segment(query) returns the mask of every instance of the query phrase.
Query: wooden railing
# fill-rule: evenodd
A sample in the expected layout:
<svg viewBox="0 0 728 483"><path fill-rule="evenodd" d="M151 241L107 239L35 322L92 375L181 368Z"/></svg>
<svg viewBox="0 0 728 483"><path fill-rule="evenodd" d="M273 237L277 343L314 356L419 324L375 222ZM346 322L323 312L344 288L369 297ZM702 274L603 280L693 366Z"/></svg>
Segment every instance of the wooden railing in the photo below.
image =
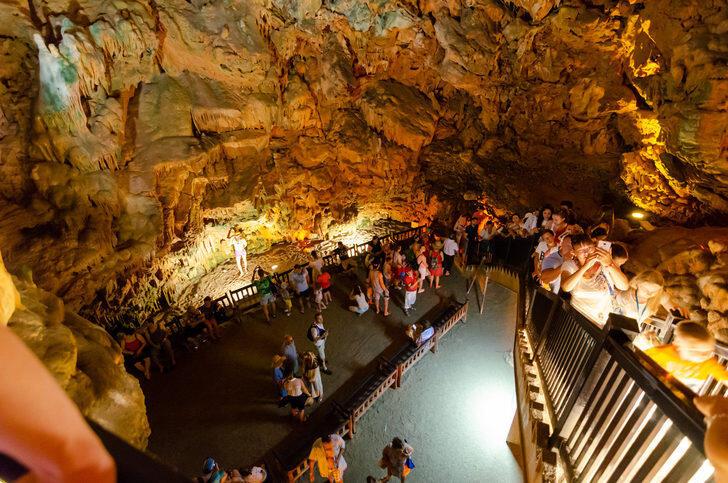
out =
<svg viewBox="0 0 728 483"><path fill-rule="evenodd" d="M255 286L251 283L236 289L232 290L224 296L229 296L233 308L237 310L246 310L256 306L260 301L260 297ZM380 237L380 239L383 243L388 241L397 242L408 241L421 233L427 226L415 227L403 231ZM367 252L368 242L353 246L348 248L347 253L350 258L361 256ZM334 254L329 254L322 257L324 263L324 267L330 267L337 264L338 257ZM293 268L289 268L280 272L275 272L272 276L277 282L281 282L289 275Z"/></svg>
<svg viewBox="0 0 728 483"><path fill-rule="evenodd" d="M356 432L357 423L374 404L386 393L387 389L401 387L402 381L402 376L429 352L436 352L439 340L447 334L458 322L466 320L468 307L467 303L451 305L433 325L435 329L433 337L418 347L411 343L405 346L391 358L387 360L381 360L376 372L364 381L361 389L343 403L333 402L335 410L343 421L334 431L343 437L353 438ZM294 482L300 479L309 471L313 471L307 458L300 461L287 471L288 482Z"/></svg>

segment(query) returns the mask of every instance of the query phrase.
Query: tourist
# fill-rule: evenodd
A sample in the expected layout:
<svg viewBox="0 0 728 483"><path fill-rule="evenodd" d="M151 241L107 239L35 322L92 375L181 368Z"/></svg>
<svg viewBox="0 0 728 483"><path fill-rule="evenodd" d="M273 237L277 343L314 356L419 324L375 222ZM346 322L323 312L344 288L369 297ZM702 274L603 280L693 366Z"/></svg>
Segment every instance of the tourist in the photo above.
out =
<svg viewBox="0 0 728 483"><path fill-rule="evenodd" d="M201 336L208 332L208 328L201 313L194 306L189 306L185 314L183 321L184 327L183 334L186 340L185 347L191 351L197 350L201 341Z"/></svg>
<svg viewBox="0 0 728 483"><path fill-rule="evenodd" d="M147 380L151 380L151 356L150 349L144 337L139 333L135 331L130 331L121 334L120 343L122 352L135 368L142 372Z"/></svg>
<svg viewBox="0 0 728 483"><path fill-rule="evenodd" d="M416 260L418 268L418 272L420 277L420 281L419 282L420 286L419 293L424 292L424 280L428 277L430 277L430 273L428 267L428 263L426 255L426 247L421 246Z"/></svg>
<svg viewBox="0 0 728 483"><path fill-rule="evenodd" d="M271 321L271 318L277 318L274 290L271 275L267 272L263 270L260 266L256 266L253 272L252 283L256 288L257 292L260 296L260 303L266 320L270 325Z"/></svg>
<svg viewBox="0 0 728 483"><path fill-rule="evenodd" d="M381 459L379 463L380 467L387 470L387 475L379 482L386 483L394 475L404 482L408 473L411 468L408 464L408 460L411 461L411 456L413 453L413 448L407 442L396 437L383 449Z"/></svg>
<svg viewBox="0 0 728 483"><path fill-rule="evenodd" d="M540 279L542 262L545 257L553 252L558 250L558 246L557 246L553 231L547 229L542 231L539 243L535 249L533 255L533 264L534 268L532 274L533 278L538 281Z"/></svg>
<svg viewBox="0 0 728 483"><path fill-rule="evenodd" d="M292 306L292 297L290 289L290 285L288 280L283 279L278 288L279 295L282 300L284 304L284 312L287 316L291 316Z"/></svg>
<svg viewBox="0 0 728 483"><path fill-rule="evenodd" d="M384 282L385 286L389 287L392 285L395 273L392 254L391 253L386 255L384 263L382 269L382 273L384 278Z"/></svg>
<svg viewBox="0 0 728 483"><path fill-rule="evenodd" d="M309 263L309 267L311 271L311 279L316 279L321 272L323 268L324 260L320 258L317 251L313 250L311 253L311 259Z"/></svg>
<svg viewBox="0 0 728 483"><path fill-rule="evenodd" d="M598 226L594 228L589 232L591 239L596 243L607 240L608 232L606 228L602 226Z"/></svg>
<svg viewBox="0 0 728 483"><path fill-rule="evenodd" d="M463 213L459 217L456 221L453 230L455 234L455 241L459 245L465 232L466 228L469 224L469 220L467 214Z"/></svg>
<svg viewBox="0 0 728 483"><path fill-rule="evenodd" d="M368 256L367 258L370 264L375 263L381 266L384 259L384 255L383 246L378 236L375 235L372 239L368 244Z"/></svg>
<svg viewBox="0 0 728 483"><path fill-rule="evenodd" d="M164 321L160 321L152 320L147 328L147 337L151 350L151 358L158 368L160 372L164 372L165 367L161 360L162 351L168 356L172 367L176 366L175 354L169 336L169 332L165 325Z"/></svg>
<svg viewBox="0 0 728 483"><path fill-rule="evenodd" d="M373 291L368 277L366 278L364 282L364 291L368 305L373 305Z"/></svg>
<svg viewBox="0 0 728 483"><path fill-rule="evenodd" d="M400 275L405 264L405 257L402 251L402 246L398 243L393 250L392 259L393 278L392 282L395 288L399 289L401 284Z"/></svg>
<svg viewBox="0 0 728 483"><path fill-rule="evenodd" d="M243 276L245 271L247 271L247 242L238 228L231 227L228 232L227 237L233 249L237 267L241 276Z"/></svg>
<svg viewBox="0 0 728 483"><path fill-rule="evenodd" d="M311 396L317 402L323 399L323 386L318 362L316 356L313 352L305 352L302 359L303 363L303 377L309 388Z"/></svg>
<svg viewBox="0 0 728 483"><path fill-rule="evenodd" d="M443 264L444 259L442 249L443 244L438 240L433 244L429 253L430 288L433 288L433 282L435 290L440 288L440 278L443 273Z"/></svg>
<svg viewBox="0 0 728 483"><path fill-rule="evenodd" d="M322 311L327 307L324 302L323 289L319 286L315 284L313 291L313 297L315 306L318 311Z"/></svg>
<svg viewBox="0 0 728 483"><path fill-rule="evenodd" d="M410 266L404 280L405 291L404 304L403 308L406 316L410 316L410 311L414 310L414 306L420 284L419 278L412 267Z"/></svg>
<svg viewBox="0 0 728 483"><path fill-rule="evenodd" d="M300 264L295 266L293 270L290 272L289 277L292 285L296 292L299 305L300 312L305 314L304 307L304 300L307 307L311 309L311 290L309 286L309 277L308 272L306 269L306 264Z"/></svg>
<svg viewBox="0 0 728 483"><path fill-rule="evenodd" d="M511 214L511 220L506 226L506 236L514 238L522 238L528 236L528 234L525 230L520 216L516 214Z"/></svg>
<svg viewBox="0 0 728 483"><path fill-rule="evenodd" d="M354 259L350 258L348 254L349 248L345 246L342 241L337 241L337 247L334 251L334 254L338 257L339 263L343 271L348 271L357 265Z"/></svg>
<svg viewBox="0 0 728 483"><path fill-rule="evenodd" d="M352 291L349 296L350 300L354 301L356 305L350 305L349 310L356 313L360 316L369 310L369 305L367 301L366 296L358 284Z"/></svg>
<svg viewBox="0 0 728 483"><path fill-rule="evenodd" d="M271 366L273 370L273 380L275 385L276 395L279 401L286 397L287 393L284 387L285 377L286 370L284 366L286 362L286 357L278 355L274 355L272 361Z"/></svg>
<svg viewBox="0 0 728 483"><path fill-rule="evenodd" d="M421 323L417 323L410 325L409 324L405 330L405 334L409 338L419 346L423 344L428 340L433 337L435 333L434 329L429 321L426 320Z"/></svg>
<svg viewBox="0 0 728 483"><path fill-rule="evenodd" d="M702 324L691 321L682 321L675 327L673 343L647 349L644 353L649 356L667 372L694 391L698 390L709 377L728 385L728 372L714 355L715 347L715 340L712 334Z"/></svg>
<svg viewBox="0 0 728 483"><path fill-rule="evenodd" d="M567 231L568 226L567 219L569 214L568 211L561 210L554 213L552 217L553 221L551 229L553 232L558 244L560 244L563 236L568 234Z"/></svg>
<svg viewBox="0 0 728 483"><path fill-rule="evenodd" d="M384 316L389 316L388 307L390 295L389 291L385 283L379 264L375 263L371 265L368 279L372 288L375 309L375 313L379 314L380 302L381 297L383 300L383 308Z"/></svg>
<svg viewBox="0 0 728 483"><path fill-rule="evenodd" d="M284 372L287 373L289 372L295 375L299 375L299 357L294 339L291 335L285 335L281 349L281 353L285 358L285 363Z"/></svg>
<svg viewBox="0 0 728 483"><path fill-rule="evenodd" d="M561 280L561 270L564 260L568 260L572 258L573 254L571 247L571 236L565 237L560 247L557 245L555 251L551 244L555 244L555 238L551 231L551 236L547 238L547 249L544 253L543 259L539 264L538 280L543 287L548 289L555 293L560 292Z"/></svg>
<svg viewBox="0 0 728 483"><path fill-rule="evenodd" d="M237 470L237 475L233 476L236 478L239 478L239 483L264 483L267 479L268 475L264 467L254 466L249 468L244 468ZM233 482L237 482L237 480L233 480Z"/></svg>
<svg viewBox="0 0 728 483"><path fill-rule="evenodd" d="M322 372L325 374L330 375L332 372L328 369L325 351L326 340L328 336L328 332L323 325L323 315L320 313L316 313L314 320L308 330L308 338L313 342L316 347L318 354Z"/></svg>
<svg viewBox="0 0 728 483"><path fill-rule="evenodd" d="M544 205L542 209L541 208L541 213L539 219L538 226L542 229L546 229L553 230L553 221L552 217L553 213L553 208L549 205Z"/></svg>
<svg viewBox="0 0 728 483"><path fill-rule="evenodd" d="M207 457L203 463L202 476L196 480L202 483L219 483L224 480L222 480L222 475L225 475L225 472L221 469L217 463L212 457Z"/></svg>
<svg viewBox="0 0 728 483"><path fill-rule="evenodd" d="M480 243L479 244L479 253L482 253L486 260L488 262L492 261L493 245L494 240L500 233L492 220L488 220L479 232Z"/></svg>
<svg viewBox="0 0 728 483"><path fill-rule="evenodd" d="M596 247L593 241L585 234L571 236L571 243L575 255L575 259L565 261L561 267L561 289L572 294L570 304L601 327L606 323L608 315L611 309L611 302L615 289L626 290L629 286L628 279L614 263L609 252Z"/></svg>
<svg viewBox="0 0 728 483"><path fill-rule="evenodd" d="M319 474L330 483L342 483L344 473L348 466L344 458L345 446L346 446L343 438L334 432L333 434L325 435L315 441L309 454L308 458L310 470L310 482L315 480L314 468L318 468Z"/></svg>
<svg viewBox="0 0 728 483"><path fill-rule="evenodd" d="M640 323L645 321L657 313L661 306L665 306L668 311L671 308L669 300L663 289L664 283L664 279L661 273L655 270L647 270L630 279L628 290L617 290L614 297L613 304L613 312L635 319Z"/></svg>
<svg viewBox="0 0 728 483"><path fill-rule="evenodd" d="M728 481L728 438L725 437L728 432L728 397L717 395L704 395L693 399L693 402L698 410L705 416L705 421L707 428L703 440L704 444L705 454L714 468L713 480L720 483Z"/></svg>
<svg viewBox="0 0 728 483"><path fill-rule="evenodd" d="M450 236L445 238L443 244L443 248L442 248L444 256L443 267L445 276L449 276L453 266L454 262L454 258L458 251L458 245L454 238L455 238L455 233Z"/></svg>
<svg viewBox="0 0 728 483"><path fill-rule="evenodd" d="M478 224L478 218L471 218L470 223L465 230L467 244L466 249L466 265L477 265L480 261L479 233Z"/></svg>
<svg viewBox="0 0 728 483"><path fill-rule="evenodd" d="M611 248L612 259L617 266L621 268L628 260L629 256L628 252L626 248L623 244L619 243L612 243Z"/></svg>
<svg viewBox="0 0 728 483"><path fill-rule="evenodd" d="M291 373L287 373L283 388L287 391L287 397L283 400L290 405L290 415L302 422L306 422L305 409L307 399L311 396L302 379L296 377Z"/></svg>
<svg viewBox="0 0 728 483"><path fill-rule="evenodd" d="M323 302L326 307L332 302L331 288L332 284L331 280L331 275L326 268L322 268L319 274L316 279L316 282L319 287L321 287L323 295Z"/></svg>
<svg viewBox="0 0 728 483"><path fill-rule="evenodd" d="M208 329L208 334L212 340L217 340L221 339L221 330L218 321L222 319L221 309L217 301L213 302L211 296L206 296L203 301L203 305L199 310Z"/></svg>

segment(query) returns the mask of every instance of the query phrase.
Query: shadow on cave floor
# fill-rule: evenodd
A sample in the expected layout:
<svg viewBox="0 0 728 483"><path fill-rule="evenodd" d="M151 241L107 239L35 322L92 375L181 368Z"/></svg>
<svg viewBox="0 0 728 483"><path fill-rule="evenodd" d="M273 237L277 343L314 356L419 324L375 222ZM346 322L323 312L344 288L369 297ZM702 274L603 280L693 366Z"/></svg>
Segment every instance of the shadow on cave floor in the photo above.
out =
<svg viewBox="0 0 728 483"><path fill-rule="evenodd" d="M270 363L272 355L280 350L284 334L293 334L299 352L315 350L305 334L315 311L309 308L303 316L296 309L290 317L280 314L269 327L260 311L244 317L243 323L230 327L221 342L205 344L194 354L180 354L178 366L168 374L154 373L152 382L142 382L152 433L148 449L190 476L198 474L204 457L214 456L224 468L254 463L299 427L288 418L287 408L278 408L275 402ZM371 311L359 317L346 310L351 282L340 275L334 278L333 302L324 312L325 324L330 332L327 352L333 376L323 375L325 400L307 411L315 422L318 409L325 415L328 398L356 381L356 377L398 338L403 338L404 315L401 309L401 294L394 293L390 316L386 318ZM465 280L454 273L437 292L429 289L418 296L417 311L406 321L410 322L438 313L438 307L454 296L462 300L465 294ZM500 384L510 390L514 401L512 368L497 372ZM515 466L502 435L495 459L510 458L510 464ZM477 316L477 308L470 307L470 320L486 320L493 326L493 315ZM378 442L390 433L381 427L376 433ZM504 298L501 292L493 290L494 301ZM369 429L363 421L362 433L371 433L376 425ZM350 445L366 446L358 436ZM446 353L457 345L452 342L443 347ZM413 390L410 383L397 396ZM376 467L376 459L366 464L370 468ZM501 352L512 343L512 326L509 332L510 341ZM469 351L478 351L477 344L471 344ZM457 335L458 344L469 342ZM383 411L375 406L374 418ZM435 362L444 356L424 359ZM467 373L467 369L455 368L458 373ZM412 421L408 418L396 418L401 422ZM408 378L423 377L414 372ZM367 454L375 449L369 448L361 454ZM483 370L486 366L478 366L477 371ZM446 445L454 446L455 439ZM506 418L510 422L511 412Z"/></svg>

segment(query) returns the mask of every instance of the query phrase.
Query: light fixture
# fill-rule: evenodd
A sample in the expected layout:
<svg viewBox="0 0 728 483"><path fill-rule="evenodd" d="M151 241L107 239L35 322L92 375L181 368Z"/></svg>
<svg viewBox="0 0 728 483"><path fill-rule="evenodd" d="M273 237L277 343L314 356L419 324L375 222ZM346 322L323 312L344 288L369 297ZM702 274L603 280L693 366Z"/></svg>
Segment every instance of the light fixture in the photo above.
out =
<svg viewBox="0 0 728 483"><path fill-rule="evenodd" d="M640 211L632 211L634 212L630 213L630 217L635 219L637 220L641 220L645 218L645 213Z"/></svg>
<svg viewBox="0 0 728 483"><path fill-rule="evenodd" d="M278 265L272 265L271 269L275 271L278 267Z"/></svg>

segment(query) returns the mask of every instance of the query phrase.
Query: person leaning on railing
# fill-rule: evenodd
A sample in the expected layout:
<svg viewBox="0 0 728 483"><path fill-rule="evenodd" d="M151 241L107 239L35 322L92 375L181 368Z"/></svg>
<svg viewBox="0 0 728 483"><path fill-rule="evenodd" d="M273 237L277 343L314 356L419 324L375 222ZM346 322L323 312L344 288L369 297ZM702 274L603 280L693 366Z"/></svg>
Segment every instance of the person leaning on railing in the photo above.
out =
<svg viewBox="0 0 728 483"><path fill-rule="evenodd" d="M673 343L647 349L645 353L671 375L690 388L696 391L709 377L728 385L728 372L714 355L715 347L715 339L706 327L697 322L689 321L682 321L675 327Z"/></svg>
<svg viewBox="0 0 728 483"><path fill-rule="evenodd" d="M561 289L572 294L571 305L588 317L600 326L604 325L611 309L612 299L616 289L626 291L629 287L629 280L615 263L608 251L597 247L588 235L580 234L571 236L571 244L575 255L573 259L565 261L561 267Z"/></svg>

